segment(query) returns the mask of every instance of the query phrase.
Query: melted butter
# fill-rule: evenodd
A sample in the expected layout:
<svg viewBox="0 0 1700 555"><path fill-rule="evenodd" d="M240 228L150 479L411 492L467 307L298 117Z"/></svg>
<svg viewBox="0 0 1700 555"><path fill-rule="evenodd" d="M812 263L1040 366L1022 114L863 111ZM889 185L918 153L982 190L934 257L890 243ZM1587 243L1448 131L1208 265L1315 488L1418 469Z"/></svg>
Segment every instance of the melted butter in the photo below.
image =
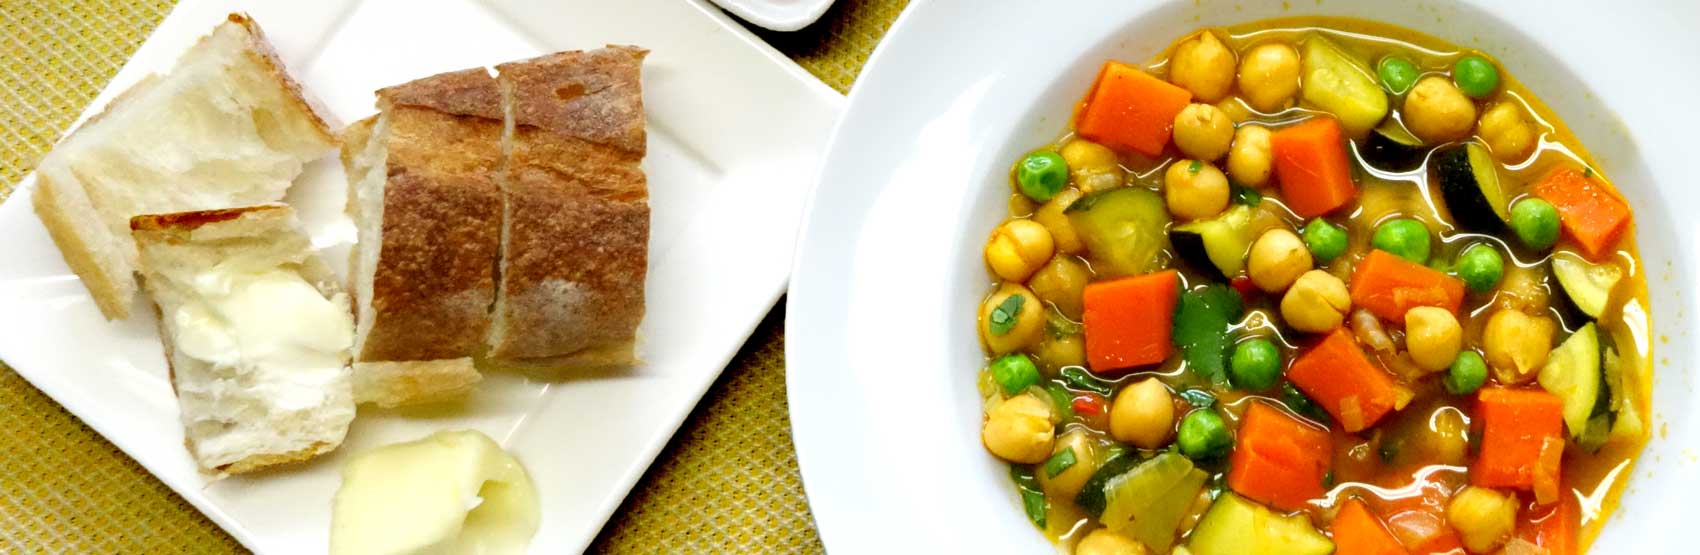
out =
<svg viewBox="0 0 1700 555"><path fill-rule="evenodd" d="M530 478L518 461L481 432L467 430L438 432L420 440L386 446L354 456L342 470L343 482L334 499L330 555L493 555L522 554L540 525L540 504Z"/></svg>

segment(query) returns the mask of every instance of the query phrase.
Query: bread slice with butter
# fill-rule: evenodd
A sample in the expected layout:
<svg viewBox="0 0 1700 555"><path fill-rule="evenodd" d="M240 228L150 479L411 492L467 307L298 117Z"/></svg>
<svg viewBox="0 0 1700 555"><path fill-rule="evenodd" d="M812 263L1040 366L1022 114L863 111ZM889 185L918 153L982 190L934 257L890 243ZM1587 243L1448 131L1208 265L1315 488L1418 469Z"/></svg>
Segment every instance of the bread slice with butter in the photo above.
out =
<svg viewBox="0 0 1700 555"><path fill-rule="evenodd" d="M129 223L139 252L144 289L155 305L173 389L178 396L188 449L200 467L207 472L237 474L308 459L339 447L355 414L349 365L353 328L349 299L296 223L292 209L274 204L242 208L137 216Z"/></svg>
<svg viewBox="0 0 1700 555"><path fill-rule="evenodd" d="M130 88L64 139L38 164L34 208L69 266L79 276L106 319L127 318L137 290L135 279L137 249L128 229L131 216L214 209L279 201L306 163L325 155L336 143L327 115L313 106L289 75L253 19L234 13L182 55L169 74L151 76Z"/></svg>

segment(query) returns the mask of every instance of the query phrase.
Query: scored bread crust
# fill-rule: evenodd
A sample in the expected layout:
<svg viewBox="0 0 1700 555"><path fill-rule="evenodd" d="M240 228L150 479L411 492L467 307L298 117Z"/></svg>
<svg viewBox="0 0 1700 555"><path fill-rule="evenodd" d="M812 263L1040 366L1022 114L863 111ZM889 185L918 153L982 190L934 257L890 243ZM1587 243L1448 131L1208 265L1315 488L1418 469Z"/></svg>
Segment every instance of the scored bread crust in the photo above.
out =
<svg viewBox="0 0 1700 555"><path fill-rule="evenodd" d="M141 244L155 243L180 244L192 241L199 230L207 225L249 217L255 227L293 225L293 210L279 203L254 206L164 214L134 216L130 221L131 230ZM333 440L313 441L300 449L271 453L254 453L231 462L202 469L224 474L242 474L307 460L339 448L343 438L339 436ZM333 271L316 256L306 256L298 266L299 274L329 299L344 298ZM173 338L158 301L152 303L156 319L156 329L161 339L168 371L168 377L174 393L178 393L178 359ZM202 460L192 437L185 433L185 445L199 465ZM305 236L295 235L283 240L299 242L295 249L306 251L311 247ZM147 267L137 268L145 276L153 274Z"/></svg>
<svg viewBox="0 0 1700 555"><path fill-rule="evenodd" d="M437 75L377 91L389 122L384 136L369 137L387 149L379 254L372 274L371 325L355 358L361 362L455 359L468 356L480 349L489 323L489 307L494 298L495 281L492 272L499 253L501 201L497 177L500 162L501 110L495 81L479 69Z"/></svg>
<svg viewBox="0 0 1700 555"><path fill-rule="evenodd" d="M639 165L646 151L640 77L643 48L616 46L592 51L558 53L498 66L498 79L509 108L512 128L503 149L507 153L504 189L506 213L499 287L488 356L499 361L571 366L606 366L632 363L636 329L643 316L650 211L645 176Z"/></svg>

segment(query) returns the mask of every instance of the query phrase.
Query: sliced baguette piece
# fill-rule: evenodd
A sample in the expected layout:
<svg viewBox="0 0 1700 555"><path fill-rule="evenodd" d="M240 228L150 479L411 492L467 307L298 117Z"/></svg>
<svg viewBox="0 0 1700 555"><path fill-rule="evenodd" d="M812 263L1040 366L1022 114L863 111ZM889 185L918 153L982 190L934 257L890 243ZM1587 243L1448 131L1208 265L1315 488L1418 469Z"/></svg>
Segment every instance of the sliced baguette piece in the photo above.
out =
<svg viewBox="0 0 1700 555"><path fill-rule="evenodd" d="M325 154L335 143L328 117L305 97L299 85L290 78L256 23L244 15L233 14L184 53L169 74L150 77L131 87L63 140L38 165L34 208L72 270L80 277L106 319L127 318L134 300L137 249L128 229L131 216L183 212L278 201L306 163Z"/></svg>
<svg viewBox="0 0 1700 555"><path fill-rule="evenodd" d="M288 206L275 205L133 217L131 225L139 252L144 288L159 315L159 328L189 450L200 467L208 472L238 474L311 458L339 447L355 414L349 365L353 331L349 300L324 262L317 256Z"/></svg>
<svg viewBox="0 0 1700 555"><path fill-rule="evenodd" d="M500 363L568 367L616 366L635 362L636 329L643 317L650 212L645 175L639 166L647 150L640 75L645 49L616 45L600 50L562 52L497 66L503 100L509 116L509 132L503 139L504 165L503 194L505 210L498 292L489 337L488 358Z"/></svg>
<svg viewBox="0 0 1700 555"><path fill-rule="evenodd" d="M493 272L499 252L501 201L497 180L501 159L502 111L496 81L481 68L432 76L378 91L380 114L357 123L345 132L342 159L351 181L349 206L360 236L350 266L357 301L355 367L358 398L385 406L440 401L466 394L480 378L469 357L482 349L495 287Z"/></svg>

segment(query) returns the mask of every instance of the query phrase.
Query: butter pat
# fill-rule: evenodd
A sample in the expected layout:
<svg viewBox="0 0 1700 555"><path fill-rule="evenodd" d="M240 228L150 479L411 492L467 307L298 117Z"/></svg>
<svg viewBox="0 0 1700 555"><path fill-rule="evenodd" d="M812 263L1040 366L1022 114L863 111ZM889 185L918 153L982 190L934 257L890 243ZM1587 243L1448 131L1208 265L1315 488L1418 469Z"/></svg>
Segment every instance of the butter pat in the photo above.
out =
<svg viewBox="0 0 1700 555"><path fill-rule="evenodd" d="M386 446L356 455L342 469L343 482L334 499L330 555L495 555L522 554L541 524L539 501L530 478L518 461L480 431L441 431L420 440Z"/></svg>

